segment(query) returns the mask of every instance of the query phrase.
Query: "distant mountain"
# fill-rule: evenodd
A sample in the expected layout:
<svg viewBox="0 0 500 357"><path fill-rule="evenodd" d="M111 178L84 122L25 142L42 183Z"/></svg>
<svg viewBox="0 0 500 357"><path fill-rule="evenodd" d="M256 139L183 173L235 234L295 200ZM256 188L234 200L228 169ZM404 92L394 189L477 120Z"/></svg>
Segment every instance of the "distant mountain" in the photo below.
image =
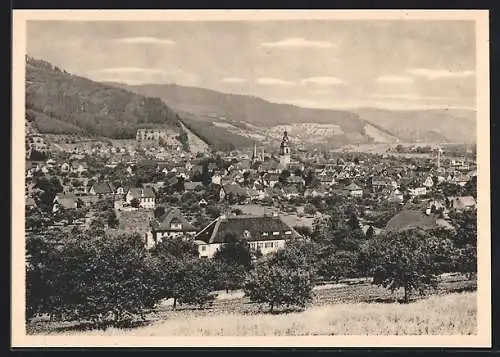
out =
<svg viewBox="0 0 500 357"><path fill-rule="evenodd" d="M365 133L366 122L360 119L357 114L346 111L302 108L294 105L274 103L252 96L224 93L206 89L169 84L159 85L154 84L140 85L129 85L117 83L106 83L148 96L161 98L169 106L179 111L191 113L196 116L191 119L212 123L226 131L258 141L265 137L274 138L273 132L267 129L290 125L307 126L308 135L303 137L304 140L325 140L336 144L370 141L370 137ZM324 124L315 137L315 127L307 124L319 124ZM323 137L320 132L325 132L325 128L330 133L327 137Z"/></svg>
<svg viewBox="0 0 500 357"><path fill-rule="evenodd" d="M390 110L370 108L360 108L355 111L361 118L377 126L382 127L397 136L403 141L414 141L417 139L421 142L446 142L471 143L476 141L476 115L475 111L469 110L447 109L413 110Z"/></svg>
<svg viewBox="0 0 500 357"><path fill-rule="evenodd" d="M157 126L171 128L180 129L179 118L176 112L166 106L164 102L157 98L148 97L122 89L89 80L85 78L73 75L47 62L26 56L26 119L32 122L41 133L74 134L109 137L114 138L134 138L137 127Z"/></svg>
<svg viewBox="0 0 500 357"><path fill-rule="evenodd" d="M284 130L288 130L292 136L304 142L323 143L336 146L345 144L377 142L391 143L399 141L414 142L417 138L422 142L470 142L475 140L475 112L464 110L417 110L399 111L371 108L362 108L355 110L310 109L287 104L274 103L252 96L223 93L207 89L167 84L128 85L119 83L107 83L112 85L145 95L160 98L170 107L182 112L187 112L191 114L190 122L200 130L209 129L211 137L218 136L222 133L228 133L239 136L243 146L248 141L265 141L278 139Z"/></svg>

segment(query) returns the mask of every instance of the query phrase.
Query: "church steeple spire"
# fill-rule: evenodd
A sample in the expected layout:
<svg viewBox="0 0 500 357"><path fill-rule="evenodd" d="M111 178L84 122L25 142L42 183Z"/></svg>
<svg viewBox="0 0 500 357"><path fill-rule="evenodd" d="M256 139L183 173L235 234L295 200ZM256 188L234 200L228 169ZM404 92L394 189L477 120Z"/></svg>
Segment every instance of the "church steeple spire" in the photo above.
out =
<svg viewBox="0 0 500 357"><path fill-rule="evenodd" d="M290 162L290 153L289 140L288 136L287 131L284 131L283 137L280 146L279 154L280 156L280 162L283 167L287 167Z"/></svg>

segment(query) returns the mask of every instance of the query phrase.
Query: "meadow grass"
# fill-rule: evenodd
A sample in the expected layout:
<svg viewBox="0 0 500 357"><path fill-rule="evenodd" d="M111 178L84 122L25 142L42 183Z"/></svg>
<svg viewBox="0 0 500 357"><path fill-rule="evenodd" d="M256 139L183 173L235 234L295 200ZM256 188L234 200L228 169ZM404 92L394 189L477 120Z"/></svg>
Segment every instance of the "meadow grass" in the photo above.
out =
<svg viewBox="0 0 500 357"><path fill-rule="evenodd" d="M126 336L262 336L305 335L470 335L476 333L476 292L464 292L433 296L407 304L393 303L344 303L310 307L304 311L277 314L261 313L247 314L235 312L228 313L222 312L200 316L181 315L165 320L156 322L149 326L132 329L121 329L111 328L104 331L95 331L82 332L86 335Z"/></svg>

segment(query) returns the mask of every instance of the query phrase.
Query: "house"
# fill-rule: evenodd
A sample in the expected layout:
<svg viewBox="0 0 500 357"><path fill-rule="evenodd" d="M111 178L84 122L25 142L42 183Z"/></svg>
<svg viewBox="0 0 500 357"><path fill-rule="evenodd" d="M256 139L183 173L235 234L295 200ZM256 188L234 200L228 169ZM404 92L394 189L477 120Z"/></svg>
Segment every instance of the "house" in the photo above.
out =
<svg viewBox="0 0 500 357"><path fill-rule="evenodd" d="M289 200L300 196L300 192L298 190L295 186L286 186L281 189L281 196Z"/></svg>
<svg viewBox="0 0 500 357"><path fill-rule="evenodd" d="M470 178L469 179L468 175L460 174L453 176L452 182L463 187L464 186L466 185Z"/></svg>
<svg viewBox="0 0 500 357"><path fill-rule="evenodd" d="M214 174L211 178L212 183L217 185L221 185L222 177L222 176L218 174Z"/></svg>
<svg viewBox="0 0 500 357"><path fill-rule="evenodd" d="M186 181L188 182L184 182L184 187L185 191L195 191L204 187L202 182L198 182Z"/></svg>
<svg viewBox="0 0 500 357"><path fill-rule="evenodd" d="M66 163L61 164L60 168L61 172L65 173L69 172L71 168L70 164L69 164L65 162Z"/></svg>
<svg viewBox="0 0 500 357"><path fill-rule="evenodd" d="M25 207L29 209L34 208L37 206L35 200L31 197L27 197L25 200Z"/></svg>
<svg viewBox="0 0 500 357"><path fill-rule="evenodd" d="M199 206L202 207L206 207L208 204L206 200L205 199L201 199L198 203Z"/></svg>
<svg viewBox="0 0 500 357"><path fill-rule="evenodd" d="M476 207L476 201L474 197L472 196L463 196L461 197L452 197L448 198L448 201L451 208L457 211L462 211L466 210L473 209Z"/></svg>
<svg viewBox="0 0 500 357"><path fill-rule="evenodd" d="M354 197L362 197L363 195L363 191L361 187L354 183L352 183L348 185L343 189L351 196Z"/></svg>
<svg viewBox="0 0 500 357"><path fill-rule="evenodd" d="M304 185L305 183L304 179L302 177L293 175L289 177L288 177L287 181L289 184L298 185ZM331 179L330 177L328 181L331 181Z"/></svg>
<svg viewBox="0 0 500 357"><path fill-rule="evenodd" d="M372 189L377 190L384 189L389 186L391 185L391 179L390 179L386 177L372 177L371 180L371 185Z"/></svg>
<svg viewBox="0 0 500 357"><path fill-rule="evenodd" d="M70 165L71 165L70 170L73 173L82 174L88 171L88 166L86 162L80 161L72 161Z"/></svg>
<svg viewBox="0 0 500 357"><path fill-rule="evenodd" d="M82 204L82 206L89 207L99 201L100 197L96 195L79 195L78 197L80 200Z"/></svg>
<svg viewBox="0 0 500 357"><path fill-rule="evenodd" d="M163 238L169 238L183 236L194 236L197 232L197 228L192 225L181 213L178 209L172 208L167 210L163 216L156 220L153 220L152 224L152 232L155 243L161 242Z"/></svg>
<svg viewBox="0 0 500 357"><path fill-rule="evenodd" d="M424 229L429 229L437 227L437 218L433 215L427 215L422 212L414 210L404 209L391 218L386 225L385 229L388 231L394 231L392 232L402 231L415 228Z"/></svg>
<svg viewBox="0 0 500 357"><path fill-rule="evenodd" d="M315 189L306 189L304 192L304 197L324 197L328 195L330 193L326 189L322 187L319 187Z"/></svg>
<svg viewBox="0 0 500 357"><path fill-rule="evenodd" d="M244 199L249 198L247 191L240 186L236 184L226 184L221 187L219 194L219 196L221 200L234 198L237 199Z"/></svg>
<svg viewBox="0 0 500 357"><path fill-rule="evenodd" d="M121 196L125 195L128 191L128 188L120 186L121 187L117 187L115 191L115 194Z"/></svg>
<svg viewBox="0 0 500 357"><path fill-rule="evenodd" d="M409 190L409 194L414 197L417 196L423 196L427 194L427 188L424 186L420 187L410 188Z"/></svg>
<svg viewBox="0 0 500 357"><path fill-rule="evenodd" d="M296 231L282 220L279 216L273 215L245 216L247 215L235 216L227 216L223 215L211 223L197 234L194 238L198 246L199 256L202 258L210 258L225 244L233 237L237 239L244 239L249 243L251 248L259 249L264 254L270 253L282 248L287 240L299 238L300 236Z"/></svg>
<svg viewBox="0 0 500 357"><path fill-rule="evenodd" d="M92 195L96 195L101 197L104 196L110 196L114 194L114 189L112 185L108 182L102 182L94 184L90 189L89 192Z"/></svg>
<svg viewBox="0 0 500 357"><path fill-rule="evenodd" d="M125 202L130 205L133 199L137 199L139 202L139 207L150 209L154 209L156 205L155 200L156 196L154 191L151 187L147 186L141 188L130 188L127 193L125 198Z"/></svg>
<svg viewBox="0 0 500 357"><path fill-rule="evenodd" d="M392 190L388 197L388 201L390 202L403 203L404 199L404 196L402 192L398 189L393 189L395 190Z"/></svg>
<svg viewBox="0 0 500 357"><path fill-rule="evenodd" d="M423 186L429 189L430 188L434 186L434 182L431 176L428 176L424 182L423 181Z"/></svg>
<svg viewBox="0 0 500 357"><path fill-rule="evenodd" d="M275 173L268 173L264 176L264 180L269 187L274 187L279 181L279 174Z"/></svg>
<svg viewBox="0 0 500 357"><path fill-rule="evenodd" d="M81 207L81 201L73 194L57 194L53 201L53 212L57 212L61 207L65 209L75 209Z"/></svg>

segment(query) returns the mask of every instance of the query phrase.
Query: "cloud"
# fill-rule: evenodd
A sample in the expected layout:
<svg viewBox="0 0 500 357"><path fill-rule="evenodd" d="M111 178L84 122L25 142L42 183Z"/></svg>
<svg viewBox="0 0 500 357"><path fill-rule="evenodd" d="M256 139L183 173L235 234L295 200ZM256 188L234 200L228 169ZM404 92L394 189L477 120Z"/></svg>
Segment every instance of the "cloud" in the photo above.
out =
<svg viewBox="0 0 500 357"><path fill-rule="evenodd" d="M245 83L246 81L245 79L237 77L226 77L221 79L221 82L226 83L232 84Z"/></svg>
<svg viewBox="0 0 500 357"><path fill-rule="evenodd" d="M310 84L318 85L323 86L337 85L345 83L345 82L338 78L336 77L323 76L319 77L314 77L306 78L301 81L301 84L305 85Z"/></svg>
<svg viewBox="0 0 500 357"><path fill-rule="evenodd" d="M307 40L303 38L289 38L274 42L265 42L261 43L261 47L282 48L330 48L335 47L333 43L326 41L319 41Z"/></svg>
<svg viewBox="0 0 500 357"><path fill-rule="evenodd" d="M413 69L409 69L407 72L414 76L423 78L431 80L443 79L454 78L464 78L471 77L475 76L475 71L469 70L457 72L450 71L445 69L431 69L415 68Z"/></svg>
<svg viewBox="0 0 500 357"><path fill-rule="evenodd" d="M160 69L156 69L137 67L113 67L109 68L104 68L96 70L92 72L104 74L111 73L137 73L158 74L174 74L179 72L173 71L168 71Z"/></svg>
<svg viewBox="0 0 500 357"><path fill-rule="evenodd" d="M376 78L376 81L380 83L389 83L398 84L409 83L413 82L413 78L406 76L380 76Z"/></svg>
<svg viewBox="0 0 500 357"><path fill-rule="evenodd" d="M177 44L173 41L169 39L164 39L153 37L128 37L124 38L121 38L113 40L118 43L135 44L150 44L169 45L173 45Z"/></svg>
<svg viewBox="0 0 500 357"><path fill-rule="evenodd" d="M379 98L400 99L412 101L455 101L472 100L475 98L461 98L457 97L435 96L424 96L405 94L377 94L377 93L372 95L372 97Z"/></svg>
<svg viewBox="0 0 500 357"><path fill-rule="evenodd" d="M136 67L113 67L109 68L104 68L90 71L86 73L86 76L91 79L99 81L110 81L123 82L131 84L144 83L156 83L160 84L165 83L175 83L194 86L199 85L199 77L196 75L177 68L170 70Z"/></svg>
<svg viewBox="0 0 500 357"><path fill-rule="evenodd" d="M292 86L296 85L295 83L288 81L276 78L259 78L257 81L257 83L261 85L278 86Z"/></svg>

